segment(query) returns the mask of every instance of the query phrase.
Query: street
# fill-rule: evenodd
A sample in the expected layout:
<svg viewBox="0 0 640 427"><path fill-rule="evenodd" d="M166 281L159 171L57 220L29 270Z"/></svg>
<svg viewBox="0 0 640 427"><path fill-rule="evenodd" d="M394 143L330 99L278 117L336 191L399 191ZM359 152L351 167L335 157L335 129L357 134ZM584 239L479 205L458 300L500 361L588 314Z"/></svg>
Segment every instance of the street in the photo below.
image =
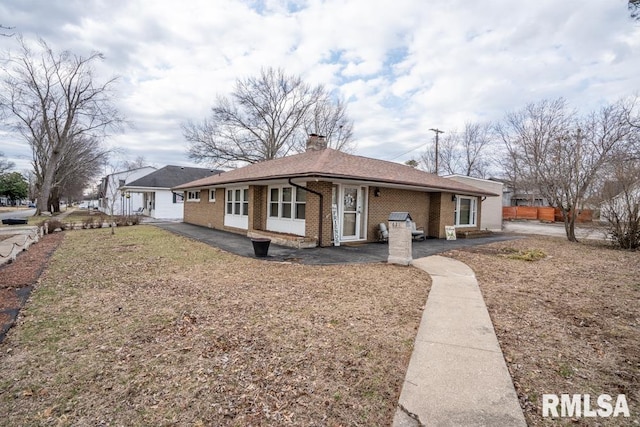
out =
<svg viewBox="0 0 640 427"><path fill-rule="evenodd" d="M552 236L562 237L566 237L566 235L563 223L543 223L536 221L503 221L503 231L526 234L532 234ZM576 237L579 239L587 239L604 240L606 237L604 232L605 228L593 227L581 227L576 224Z"/></svg>
<svg viewBox="0 0 640 427"><path fill-rule="evenodd" d="M13 218L27 218L34 215L36 211L36 209L18 209L8 212L4 212L0 213L0 220L2 219Z"/></svg>

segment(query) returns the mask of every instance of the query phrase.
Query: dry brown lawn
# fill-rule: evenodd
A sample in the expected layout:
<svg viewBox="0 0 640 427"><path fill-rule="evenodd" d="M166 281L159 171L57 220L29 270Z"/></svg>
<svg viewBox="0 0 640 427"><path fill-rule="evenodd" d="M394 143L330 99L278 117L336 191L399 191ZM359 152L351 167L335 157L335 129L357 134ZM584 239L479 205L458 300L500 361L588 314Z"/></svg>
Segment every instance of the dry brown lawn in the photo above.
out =
<svg viewBox="0 0 640 427"><path fill-rule="evenodd" d="M475 271L528 422L530 426L554 425L581 426L612 425L627 426L640 425L640 252L617 251L594 242L577 244L558 238L532 237L520 240L498 243L445 254L465 262ZM593 401L599 394L626 394L632 418L582 418L554 420L542 418L541 397L545 394L591 394ZM547 256L537 261L523 261L518 254L534 255L541 252Z"/></svg>
<svg viewBox="0 0 640 427"><path fill-rule="evenodd" d="M240 425L375 426L390 425L430 282L428 276L418 270L380 264L330 267L277 263L237 257L150 226L119 228L113 237L108 229L67 232L18 322L0 348L0 425ZM476 273L529 426L640 425L640 253L617 251L594 243L574 244L558 238L533 237L446 253L470 265ZM544 393L627 395L632 418L543 420L540 399Z"/></svg>
<svg viewBox="0 0 640 427"><path fill-rule="evenodd" d="M325 426L390 425L431 281L426 274L415 269L382 264L346 266L305 266L241 258L149 226L120 227L113 237L108 229L68 231L16 324L0 347L0 424L8 426L33 425L89 426L108 425L285 425Z"/></svg>

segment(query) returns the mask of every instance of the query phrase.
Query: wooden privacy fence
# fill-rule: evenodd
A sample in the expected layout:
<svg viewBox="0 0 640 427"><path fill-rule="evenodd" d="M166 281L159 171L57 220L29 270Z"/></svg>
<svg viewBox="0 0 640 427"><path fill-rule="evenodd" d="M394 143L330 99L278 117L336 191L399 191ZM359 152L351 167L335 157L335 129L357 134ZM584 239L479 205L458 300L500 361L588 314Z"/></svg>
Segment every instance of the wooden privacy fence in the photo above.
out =
<svg viewBox="0 0 640 427"><path fill-rule="evenodd" d="M522 219L531 220L536 220L552 222L556 221L561 222L562 218L561 210L557 208L549 207L510 206L504 206L502 212L504 220ZM593 211L584 209L579 211L577 221L580 222L588 222L592 221L592 217Z"/></svg>

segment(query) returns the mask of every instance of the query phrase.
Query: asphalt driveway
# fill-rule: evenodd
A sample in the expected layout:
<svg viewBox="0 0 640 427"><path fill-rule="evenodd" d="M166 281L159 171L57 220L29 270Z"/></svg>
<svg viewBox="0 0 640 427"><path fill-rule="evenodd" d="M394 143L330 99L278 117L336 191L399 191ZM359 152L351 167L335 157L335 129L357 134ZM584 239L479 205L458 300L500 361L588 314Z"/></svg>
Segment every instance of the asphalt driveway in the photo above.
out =
<svg viewBox="0 0 640 427"><path fill-rule="evenodd" d="M388 245L383 243L369 243L350 246L346 246L304 249L297 249L271 244L269 250L267 260L298 262L304 264L326 265L333 264L367 263L386 262L388 257ZM237 255L248 257L254 257L253 247L250 238L237 234L184 223L153 223L158 227L183 236L194 239ZM521 238L516 236L498 233L492 236L470 239L461 239L453 241L449 241L442 239L428 239L424 241L414 241L412 245L412 254L414 259L420 258L445 252L449 250Z"/></svg>

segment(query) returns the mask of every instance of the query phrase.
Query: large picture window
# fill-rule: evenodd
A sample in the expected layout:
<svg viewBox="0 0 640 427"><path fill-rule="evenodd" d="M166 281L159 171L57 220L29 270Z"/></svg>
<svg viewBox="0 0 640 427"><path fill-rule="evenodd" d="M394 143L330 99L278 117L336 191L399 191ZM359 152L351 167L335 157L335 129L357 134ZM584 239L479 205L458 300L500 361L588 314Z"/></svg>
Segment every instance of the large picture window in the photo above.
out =
<svg viewBox="0 0 640 427"><path fill-rule="evenodd" d="M270 188L269 197L269 217L274 218L304 220L306 217L306 190L287 186L275 187Z"/></svg>
<svg viewBox="0 0 640 427"><path fill-rule="evenodd" d="M467 197L458 195L456 198L455 221L455 226L462 227L468 226L469 227L476 226L477 220L477 197Z"/></svg>

